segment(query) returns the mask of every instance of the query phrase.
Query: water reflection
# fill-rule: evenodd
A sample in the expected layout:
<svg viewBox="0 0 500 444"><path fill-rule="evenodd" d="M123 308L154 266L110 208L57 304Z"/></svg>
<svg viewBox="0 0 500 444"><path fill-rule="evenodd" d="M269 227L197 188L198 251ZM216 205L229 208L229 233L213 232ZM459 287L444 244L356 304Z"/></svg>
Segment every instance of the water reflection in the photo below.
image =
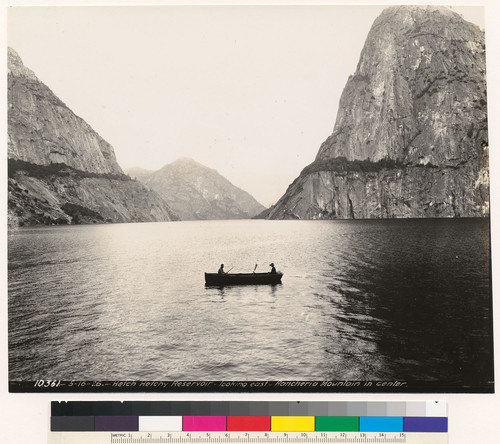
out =
<svg viewBox="0 0 500 444"><path fill-rule="evenodd" d="M380 239L372 238L371 245L375 248L363 248L363 255L357 253L355 261L345 262L346 266L339 268L330 263L333 283L328 285L331 304L338 310L334 318L345 325L340 335L342 344L355 334L355 346L336 351L347 355L346 359L356 361L351 365L358 369L361 379L373 373L382 379L396 375L400 378L410 380L445 381L452 384L474 385L492 380L491 351L489 344L491 329L486 316L489 297L488 279L485 273L479 283L477 279L478 270L488 268L487 255L478 247L485 232L484 228L463 238L464 221L451 227L441 221L435 221L432 230L414 231L395 225L391 236L384 236L383 245ZM352 354L353 347L367 364L367 372L362 371L363 367ZM335 348L339 338L336 334L327 348L328 353ZM357 243L345 249L355 253L360 247ZM481 359L469 359L474 355Z"/></svg>
<svg viewBox="0 0 500 444"><path fill-rule="evenodd" d="M260 380L291 379L312 380L407 379L448 381L459 386L485 384L492 377L492 363L489 258L484 239L489 237L487 220L397 220L393 221L231 221L62 227L20 230L9 238L9 374L11 379L61 378L70 379L177 379L202 380L245 379ZM257 262L263 269L272 259L285 274L281 285L205 287L203 273L221 262L234 264L236 272L248 270Z"/></svg>

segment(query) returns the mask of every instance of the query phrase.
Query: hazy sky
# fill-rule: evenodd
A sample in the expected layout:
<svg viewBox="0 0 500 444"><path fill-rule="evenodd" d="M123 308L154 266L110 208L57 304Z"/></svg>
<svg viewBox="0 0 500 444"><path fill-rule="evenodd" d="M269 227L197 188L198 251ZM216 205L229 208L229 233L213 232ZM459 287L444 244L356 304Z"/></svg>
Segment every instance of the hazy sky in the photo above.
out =
<svg viewBox="0 0 500 444"><path fill-rule="evenodd" d="M12 7L8 15L8 44L18 52L25 65L77 114L85 120L114 147L119 162L123 169L136 166L155 170L180 157L188 157L217 170L234 184L249 192L265 206L275 203L302 169L313 161L321 144L332 133L340 96L349 75L353 73L370 26L384 8L379 6L118 6L98 7ZM483 28L483 9L479 7L454 9Z"/></svg>

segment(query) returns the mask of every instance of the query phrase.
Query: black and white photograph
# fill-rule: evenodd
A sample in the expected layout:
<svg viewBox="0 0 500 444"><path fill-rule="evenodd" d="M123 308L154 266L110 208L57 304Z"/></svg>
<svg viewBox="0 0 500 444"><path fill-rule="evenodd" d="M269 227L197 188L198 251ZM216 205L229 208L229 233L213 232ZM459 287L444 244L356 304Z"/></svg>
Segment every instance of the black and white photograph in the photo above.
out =
<svg viewBox="0 0 500 444"><path fill-rule="evenodd" d="M7 15L8 289L8 375L10 391L119 391L412 392L493 393L494 389L490 217L490 184L486 58L491 56L485 37L485 10L482 6L372 5L278 5L39 6L9 8Z"/></svg>

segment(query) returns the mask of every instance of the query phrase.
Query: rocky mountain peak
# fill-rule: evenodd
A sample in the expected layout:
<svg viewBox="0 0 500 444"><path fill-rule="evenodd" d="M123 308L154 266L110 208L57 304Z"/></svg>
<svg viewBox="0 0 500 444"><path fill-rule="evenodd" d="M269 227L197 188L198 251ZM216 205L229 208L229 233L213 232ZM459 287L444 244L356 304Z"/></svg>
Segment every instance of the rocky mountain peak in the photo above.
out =
<svg viewBox="0 0 500 444"><path fill-rule="evenodd" d="M349 79L342 95L333 133L319 149L317 160L344 156L349 160L379 160L385 158L396 159L414 164L455 164L464 160L486 140L485 124L486 118L486 94L484 33L475 25L465 21L461 16L444 7L414 6L396 6L385 9L375 21L367 37L356 71Z"/></svg>
<svg viewBox="0 0 500 444"><path fill-rule="evenodd" d="M113 147L91 128L83 119L76 115L42 82L38 79L32 71L24 66L18 54L10 47L8 53L8 125L9 129L8 148L9 158L37 165L65 164L74 169L91 173L120 175L124 173L117 163Z"/></svg>
<svg viewBox="0 0 500 444"><path fill-rule="evenodd" d="M187 157L180 157L171 163L171 164L186 165L200 165L201 167L201 164L200 164L191 158Z"/></svg>
<svg viewBox="0 0 500 444"><path fill-rule="evenodd" d="M489 213L488 142L485 47L484 34L479 28L448 8L429 6L395 6L386 8L374 22L367 36L355 73L349 77L341 97L333 132L321 146L314 162L305 168L280 200L262 217L308 219L412 217L447 217L484 216Z"/></svg>
<svg viewBox="0 0 500 444"><path fill-rule="evenodd" d="M24 77L33 80L38 81L38 80L33 71L26 67L24 65L20 57L16 51L8 46L8 74L10 74L19 77Z"/></svg>
<svg viewBox="0 0 500 444"><path fill-rule="evenodd" d="M170 206L183 220L230 219L250 218L261 212L265 208L249 194L234 185L214 169L205 166L190 158L182 157L166 165L159 170L151 174L138 177L149 187L154 190L167 201Z"/></svg>
<svg viewBox="0 0 500 444"><path fill-rule="evenodd" d="M214 169L213 169L201 164L193 159L188 157L181 157L166 165L159 170L168 174L172 174L187 175L207 176L211 176L213 177L218 176L218 172Z"/></svg>
<svg viewBox="0 0 500 444"><path fill-rule="evenodd" d="M208 168L197 162L191 158L187 157L181 157L168 164L170 168L176 167L177 168Z"/></svg>
<svg viewBox="0 0 500 444"><path fill-rule="evenodd" d="M8 208L9 226L45 224L69 224L144 221L166 221L178 218L163 199L148 188L124 175L116 160L112 146L101 137L81 118L75 115L31 70L24 66L18 54L10 47L8 53L8 185L9 195Z"/></svg>
<svg viewBox="0 0 500 444"><path fill-rule="evenodd" d="M471 26L471 23L467 22L458 14L449 7L444 6L422 5L398 5L385 8L373 23L371 31L376 30L380 26L389 23L394 31L400 30L403 33L412 28L424 29L430 27L435 32L434 24L446 25L460 23L467 23ZM461 33L461 31L450 27L441 29L445 35L456 32ZM397 34L397 32L392 33Z"/></svg>

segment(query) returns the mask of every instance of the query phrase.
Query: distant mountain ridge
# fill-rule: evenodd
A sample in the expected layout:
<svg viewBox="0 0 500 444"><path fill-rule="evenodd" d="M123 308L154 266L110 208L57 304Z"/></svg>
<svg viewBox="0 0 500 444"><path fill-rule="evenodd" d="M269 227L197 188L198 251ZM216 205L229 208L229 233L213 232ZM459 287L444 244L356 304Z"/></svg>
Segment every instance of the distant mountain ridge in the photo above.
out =
<svg viewBox="0 0 500 444"><path fill-rule="evenodd" d="M39 80L32 71L24 66L19 56L13 49L8 48L8 130L9 190L8 207L9 225L60 224L118 222L163 221L177 220L178 218L161 197L140 183L125 175L117 162L113 147L101 137L81 118L75 115L49 88Z"/></svg>
<svg viewBox="0 0 500 444"><path fill-rule="evenodd" d="M422 6L396 6L386 8L375 21L368 35L355 73L349 78L342 94L333 132L321 146L313 163L305 168L275 205L259 216L271 219L316 219L426 217L481 217L489 215L489 176L485 46L484 32L446 7Z"/></svg>
<svg viewBox="0 0 500 444"><path fill-rule="evenodd" d="M233 219L242 219L251 218L266 208L258 202L248 193L235 186L215 170L202 165L189 158L181 158L154 172L142 169L133 168L126 171L131 177L136 177L166 200L171 208L184 220Z"/></svg>
<svg viewBox="0 0 500 444"><path fill-rule="evenodd" d="M146 179L156 171L138 167L134 167L125 170L125 173L131 177L136 179L142 182L145 178Z"/></svg>

